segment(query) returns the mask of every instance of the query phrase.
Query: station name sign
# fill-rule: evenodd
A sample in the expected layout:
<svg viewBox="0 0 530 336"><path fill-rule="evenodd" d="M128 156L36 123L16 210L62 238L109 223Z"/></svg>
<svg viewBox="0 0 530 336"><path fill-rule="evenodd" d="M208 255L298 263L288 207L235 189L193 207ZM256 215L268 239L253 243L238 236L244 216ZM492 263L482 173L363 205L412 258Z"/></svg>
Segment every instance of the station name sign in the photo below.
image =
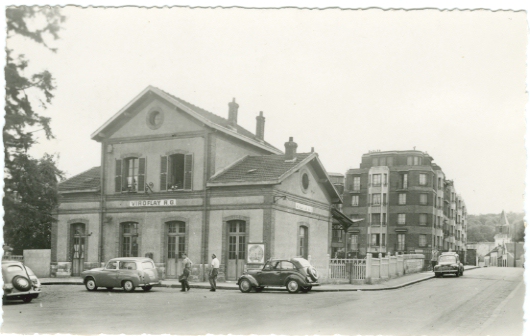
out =
<svg viewBox="0 0 530 336"><path fill-rule="evenodd" d="M177 204L176 199L166 199L162 200L150 200L130 201L128 206L133 207L138 207L159 206L176 206Z"/></svg>
<svg viewBox="0 0 530 336"><path fill-rule="evenodd" d="M306 205L298 203L295 203L295 208L298 210L304 211L306 212L313 213L313 207Z"/></svg>

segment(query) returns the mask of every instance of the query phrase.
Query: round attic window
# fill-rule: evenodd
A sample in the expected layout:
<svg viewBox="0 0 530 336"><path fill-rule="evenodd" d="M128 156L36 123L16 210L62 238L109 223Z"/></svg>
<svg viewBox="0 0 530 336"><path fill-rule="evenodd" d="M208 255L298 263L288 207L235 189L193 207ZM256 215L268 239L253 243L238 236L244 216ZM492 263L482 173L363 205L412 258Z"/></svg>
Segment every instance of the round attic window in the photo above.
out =
<svg viewBox="0 0 530 336"><path fill-rule="evenodd" d="M148 113L147 118L147 124L151 129L155 129L159 128L162 124L163 122L164 116L162 112L158 110L153 110Z"/></svg>

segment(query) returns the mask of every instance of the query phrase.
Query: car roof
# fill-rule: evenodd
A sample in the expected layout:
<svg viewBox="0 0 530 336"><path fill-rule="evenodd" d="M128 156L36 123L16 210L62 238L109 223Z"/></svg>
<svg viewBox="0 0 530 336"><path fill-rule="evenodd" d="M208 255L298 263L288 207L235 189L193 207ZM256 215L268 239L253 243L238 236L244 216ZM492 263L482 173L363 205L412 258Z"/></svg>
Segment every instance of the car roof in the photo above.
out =
<svg viewBox="0 0 530 336"><path fill-rule="evenodd" d="M7 265L11 264L11 265L15 264L18 265L22 265L24 264L20 261L12 260L2 260L2 265Z"/></svg>
<svg viewBox="0 0 530 336"><path fill-rule="evenodd" d="M442 252L441 256L442 255L454 255L458 256L458 253L454 252Z"/></svg>

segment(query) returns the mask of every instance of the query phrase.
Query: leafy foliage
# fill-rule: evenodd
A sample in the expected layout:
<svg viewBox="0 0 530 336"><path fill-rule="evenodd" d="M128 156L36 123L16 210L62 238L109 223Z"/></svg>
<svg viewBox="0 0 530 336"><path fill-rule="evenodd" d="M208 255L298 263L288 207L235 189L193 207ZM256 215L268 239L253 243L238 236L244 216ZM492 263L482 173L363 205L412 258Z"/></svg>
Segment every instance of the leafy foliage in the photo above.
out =
<svg viewBox="0 0 530 336"><path fill-rule="evenodd" d="M27 73L29 62L24 55L10 48L10 40L16 36L27 38L55 52L49 45L48 41L57 39L61 24L66 18L60 14L59 8L22 6L6 8L7 40L5 75L6 85L5 108L5 123L3 131L5 160L4 195L3 203L5 212L4 223L4 241L15 249L15 253L19 253L25 248L49 248L51 241L50 232L53 219L51 213L58 203L57 184L63 173L56 167L54 156L46 155L41 160L33 159L27 154L27 150L35 143L34 135L35 131L44 130L47 139L54 138L50 126L50 118L41 115L38 110L47 108L51 102L55 88L54 80L50 72L46 70L35 73Z"/></svg>
<svg viewBox="0 0 530 336"><path fill-rule="evenodd" d="M13 168L10 173L9 185L12 192L7 193L3 200L3 204L5 212L4 238L7 245L14 247L15 254L20 254L24 248L38 249L49 248L51 244L51 225L54 220L52 214L58 202L57 185L62 173L55 165L54 157L46 154L42 159L38 160L21 155L16 156L13 163Z"/></svg>
<svg viewBox="0 0 530 336"><path fill-rule="evenodd" d="M500 223L501 218L500 214L482 214L480 215L468 215L467 218L468 222L467 237L467 242L493 242L496 231L495 230L495 226ZM524 216L524 213L515 213L511 212L506 214L509 223L520 222L522 223L522 220ZM523 228L523 234L524 232L524 226Z"/></svg>

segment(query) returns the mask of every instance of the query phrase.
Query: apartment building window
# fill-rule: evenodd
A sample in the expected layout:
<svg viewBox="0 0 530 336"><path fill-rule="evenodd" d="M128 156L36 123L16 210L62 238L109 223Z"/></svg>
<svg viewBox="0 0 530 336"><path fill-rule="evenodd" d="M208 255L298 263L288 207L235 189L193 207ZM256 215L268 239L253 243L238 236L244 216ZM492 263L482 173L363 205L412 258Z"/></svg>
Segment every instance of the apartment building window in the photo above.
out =
<svg viewBox="0 0 530 336"><path fill-rule="evenodd" d="M400 179L401 177L401 188L405 189L408 188L408 174L404 173L406 174L401 174Z"/></svg>
<svg viewBox="0 0 530 336"><path fill-rule="evenodd" d="M386 186L388 181L388 177L387 174L383 174L383 185L384 185Z"/></svg>
<svg viewBox="0 0 530 336"><path fill-rule="evenodd" d="M398 224L401 225L405 225L406 223L406 214L405 214L401 213L403 214L398 214Z"/></svg>
<svg viewBox="0 0 530 336"><path fill-rule="evenodd" d="M350 250L355 251L357 251L359 248L359 242L358 235L356 234L354 234L350 236Z"/></svg>
<svg viewBox="0 0 530 336"><path fill-rule="evenodd" d="M409 156L408 158L407 156L407 165L411 166L414 165L422 165L422 158L420 157L415 156L413 157Z"/></svg>
<svg viewBox="0 0 530 336"><path fill-rule="evenodd" d="M393 157L387 157L387 164L388 166L392 166L393 164Z"/></svg>
<svg viewBox="0 0 530 336"><path fill-rule="evenodd" d="M372 215L371 213L371 223L374 224L378 225L382 222L380 222L381 218L381 214L377 213L373 213Z"/></svg>
<svg viewBox="0 0 530 336"><path fill-rule="evenodd" d="M399 251L404 251L405 249L405 234L397 234L397 243L396 250Z"/></svg>
<svg viewBox="0 0 530 336"><path fill-rule="evenodd" d="M352 195L351 204L351 206L359 206L359 195Z"/></svg>
<svg viewBox="0 0 530 336"><path fill-rule="evenodd" d="M379 166L379 158L372 158L372 166Z"/></svg>
<svg viewBox="0 0 530 336"><path fill-rule="evenodd" d="M381 194L377 193L378 194L372 194L372 205L381 205Z"/></svg>
<svg viewBox="0 0 530 336"><path fill-rule="evenodd" d="M419 214L419 225L427 225L427 215L428 214L423 213Z"/></svg>
<svg viewBox="0 0 530 336"><path fill-rule="evenodd" d="M338 243L342 242L343 232L343 230L332 230L332 242L338 242Z"/></svg>
<svg viewBox="0 0 530 336"><path fill-rule="evenodd" d="M381 174L373 174L372 177L372 185L375 186L381 186Z"/></svg>
<svg viewBox="0 0 530 336"><path fill-rule="evenodd" d="M427 205L428 195L424 193L423 193L418 196L420 196L419 203L422 205Z"/></svg>
<svg viewBox="0 0 530 336"><path fill-rule="evenodd" d="M379 160L379 165L382 166L386 166L386 157L381 157Z"/></svg>
<svg viewBox="0 0 530 336"><path fill-rule="evenodd" d="M402 193L398 194L398 204L401 205L405 205L406 203L406 195L405 193Z"/></svg>
<svg viewBox="0 0 530 336"><path fill-rule="evenodd" d="M385 213L381 214L383 215L383 220L382 221L384 225L386 225L386 221L387 217L386 219L387 214Z"/></svg>
<svg viewBox="0 0 530 336"><path fill-rule="evenodd" d="M385 243L386 239L385 234L371 234L371 246L384 246L387 244Z"/></svg>
<svg viewBox="0 0 530 336"><path fill-rule="evenodd" d="M385 193L383 193L383 205L386 205L387 203L387 194Z"/></svg>
<svg viewBox="0 0 530 336"><path fill-rule="evenodd" d="M442 178L438 178L438 189L442 189L443 187Z"/></svg>
<svg viewBox="0 0 530 336"><path fill-rule="evenodd" d="M420 234L419 237L419 247L426 247L427 245L427 236L424 234Z"/></svg>
<svg viewBox="0 0 530 336"><path fill-rule="evenodd" d="M427 175L423 173L420 173L419 176L419 185L424 186L428 185L427 184Z"/></svg>
<svg viewBox="0 0 530 336"><path fill-rule="evenodd" d="M359 191L360 189L360 176L354 176L353 179L353 190L355 191Z"/></svg>

